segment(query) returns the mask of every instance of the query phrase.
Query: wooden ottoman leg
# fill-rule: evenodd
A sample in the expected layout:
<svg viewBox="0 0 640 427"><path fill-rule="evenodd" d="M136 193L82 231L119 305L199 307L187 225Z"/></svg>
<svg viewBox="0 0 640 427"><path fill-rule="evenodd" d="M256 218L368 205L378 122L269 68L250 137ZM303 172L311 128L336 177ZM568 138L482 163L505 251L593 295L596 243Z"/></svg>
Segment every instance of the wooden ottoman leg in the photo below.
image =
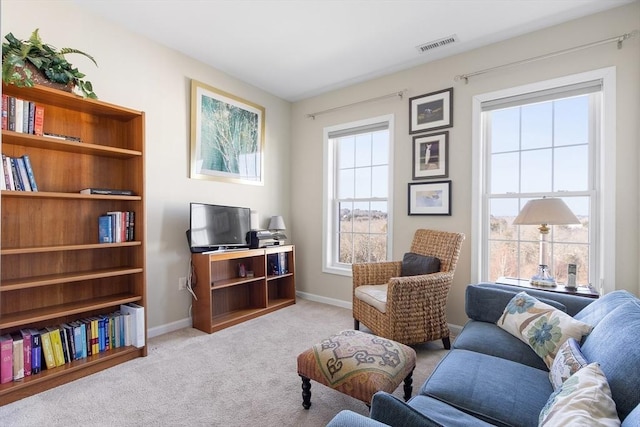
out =
<svg viewBox="0 0 640 427"><path fill-rule="evenodd" d="M309 409L311 405L311 390L310 392L311 386L310 380L309 378L302 375L299 376L302 378L302 395L303 401L302 405L305 409Z"/></svg>
<svg viewBox="0 0 640 427"><path fill-rule="evenodd" d="M413 380L412 376L413 374L413 370L405 377L404 382L404 400L407 401L411 398L412 394L413 386L412 387Z"/></svg>
<svg viewBox="0 0 640 427"><path fill-rule="evenodd" d="M450 350L451 346L450 339L450 337L444 337L443 339L442 337L443 346L446 350Z"/></svg>
<svg viewBox="0 0 640 427"><path fill-rule="evenodd" d="M354 320L354 328L355 330L359 330L359 326L360 324L359 320L355 319Z"/></svg>

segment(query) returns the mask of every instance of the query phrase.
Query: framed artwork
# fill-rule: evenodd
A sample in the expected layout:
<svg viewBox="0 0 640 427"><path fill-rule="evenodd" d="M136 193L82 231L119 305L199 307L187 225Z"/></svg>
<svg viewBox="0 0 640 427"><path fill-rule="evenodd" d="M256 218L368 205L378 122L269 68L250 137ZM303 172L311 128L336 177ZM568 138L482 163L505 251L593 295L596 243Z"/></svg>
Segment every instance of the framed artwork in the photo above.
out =
<svg viewBox="0 0 640 427"><path fill-rule="evenodd" d="M446 181L442 181L423 183L408 183L408 215L451 215L451 180Z"/></svg>
<svg viewBox="0 0 640 427"><path fill-rule="evenodd" d="M453 125L453 88L449 88L443 90L409 98L409 114L410 120L409 133L413 134L421 132L430 131L452 127Z"/></svg>
<svg viewBox="0 0 640 427"><path fill-rule="evenodd" d="M192 80L191 85L191 144L190 177L197 179L209 179L240 183L259 185L263 184L265 109L258 105L202 83Z"/></svg>
<svg viewBox="0 0 640 427"><path fill-rule="evenodd" d="M448 176L448 131L426 135L413 136L413 163L412 167L414 180L419 179L424 179Z"/></svg>

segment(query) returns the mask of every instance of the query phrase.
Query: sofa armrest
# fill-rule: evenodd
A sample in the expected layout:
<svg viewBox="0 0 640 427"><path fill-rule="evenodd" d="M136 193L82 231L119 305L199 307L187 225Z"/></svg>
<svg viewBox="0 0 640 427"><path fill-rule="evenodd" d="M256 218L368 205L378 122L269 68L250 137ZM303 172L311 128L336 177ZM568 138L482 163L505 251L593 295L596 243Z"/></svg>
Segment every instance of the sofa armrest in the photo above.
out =
<svg viewBox="0 0 640 427"><path fill-rule="evenodd" d="M441 427L441 424L437 423L399 399L389 393L383 392L379 392L373 395L371 406L370 417L389 426L418 427Z"/></svg>
<svg viewBox="0 0 640 427"><path fill-rule="evenodd" d="M383 427L387 425L349 410L341 410L327 425L327 427Z"/></svg>

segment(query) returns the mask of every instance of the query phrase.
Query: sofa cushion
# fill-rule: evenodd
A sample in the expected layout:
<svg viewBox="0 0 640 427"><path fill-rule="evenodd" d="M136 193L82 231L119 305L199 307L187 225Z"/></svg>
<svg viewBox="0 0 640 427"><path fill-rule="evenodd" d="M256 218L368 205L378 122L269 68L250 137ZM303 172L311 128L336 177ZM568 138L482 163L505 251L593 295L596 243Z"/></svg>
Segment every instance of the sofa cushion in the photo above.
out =
<svg viewBox="0 0 640 427"><path fill-rule="evenodd" d="M555 391L557 391L568 378L582 368L588 365L587 361L582 354L579 344L575 339L569 338L565 343L561 345L550 369L549 375L550 381Z"/></svg>
<svg viewBox="0 0 640 427"><path fill-rule="evenodd" d="M597 363L592 363L578 371L565 381L559 389L551 395L547 403L539 415L539 427L562 427L570 425L583 425L607 427L617 427L621 425L616 412L616 405L611 396L611 392L605 377Z"/></svg>
<svg viewBox="0 0 640 427"><path fill-rule="evenodd" d="M598 362L608 381L617 409L620 419L624 421L626 417L640 402L640 374L640 342L637 337L640 330L640 301L636 298L615 309L601 320L585 340L581 348L586 359L590 362Z"/></svg>
<svg viewBox="0 0 640 427"><path fill-rule="evenodd" d="M575 314L574 318L590 325L595 326L608 314L616 308L630 301L636 301L637 297L628 292L623 290L619 290L606 294Z"/></svg>
<svg viewBox="0 0 640 427"><path fill-rule="evenodd" d="M466 313L469 319L493 323L495 324L503 314L505 307L518 292L502 289L498 289L491 287L482 285L482 286L471 285L467 287L465 294L465 307ZM555 300L537 297L539 300L560 310L566 312L565 305Z"/></svg>
<svg viewBox="0 0 640 427"><path fill-rule="evenodd" d="M621 425L623 427L636 427L640 426L640 405L639 405L635 407L635 408L624 420Z"/></svg>
<svg viewBox="0 0 640 427"><path fill-rule="evenodd" d="M519 292L506 306L503 315L497 323L498 326L529 344L536 353L545 361L546 365L550 368L559 347L569 338L580 340L592 330L591 326L573 319L571 316L529 295L525 292Z"/></svg>
<svg viewBox="0 0 640 427"><path fill-rule="evenodd" d="M440 261L438 258L430 256L425 256L409 252L404 254L401 267L401 276L411 276L429 274L435 273L440 271Z"/></svg>
<svg viewBox="0 0 640 427"><path fill-rule="evenodd" d="M491 424L502 426L527 425L537 425L539 413L546 403L553 390L548 378L548 372L496 357L464 350L454 349L443 358L422 388L420 394L439 400Z"/></svg>
<svg viewBox="0 0 640 427"><path fill-rule="evenodd" d="M494 356L520 363L539 369L546 370L548 369L543 360L534 352L530 346L492 323L470 320L466 324L461 332L456 338L453 344L453 348L467 350Z"/></svg>

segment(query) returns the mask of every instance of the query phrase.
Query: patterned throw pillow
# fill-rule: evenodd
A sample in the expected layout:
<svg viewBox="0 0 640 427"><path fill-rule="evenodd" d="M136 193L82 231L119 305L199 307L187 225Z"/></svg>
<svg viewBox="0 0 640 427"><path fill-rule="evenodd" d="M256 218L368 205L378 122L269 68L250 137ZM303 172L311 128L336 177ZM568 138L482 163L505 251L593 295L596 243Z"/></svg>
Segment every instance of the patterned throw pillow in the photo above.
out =
<svg viewBox="0 0 640 427"><path fill-rule="evenodd" d="M552 394L539 415L539 427L593 426L612 427L619 427L621 423L617 415L615 403L611 396L611 391L605 376L597 363L592 363L578 371L564 382L560 388Z"/></svg>
<svg viewBox="0 0 640 427"><path fill-rule="evenodd" d="M547 304L543 303L524 292L520 292L511 299L497 323L500 327L529 345L543 360L549 369L550 368L560 346L569 338L573 338L578 341L592 330L592 326L576 320L567 314Z"/></svg>
<svg viewBox="0 0 640 427"><path fill-rule="evenodd" d="M554 390L558 390L567 379L576 372L588 364L582 353L578 342L573 338L569 338L565 343L561 345L550 369L549 378Z"/></svg>

